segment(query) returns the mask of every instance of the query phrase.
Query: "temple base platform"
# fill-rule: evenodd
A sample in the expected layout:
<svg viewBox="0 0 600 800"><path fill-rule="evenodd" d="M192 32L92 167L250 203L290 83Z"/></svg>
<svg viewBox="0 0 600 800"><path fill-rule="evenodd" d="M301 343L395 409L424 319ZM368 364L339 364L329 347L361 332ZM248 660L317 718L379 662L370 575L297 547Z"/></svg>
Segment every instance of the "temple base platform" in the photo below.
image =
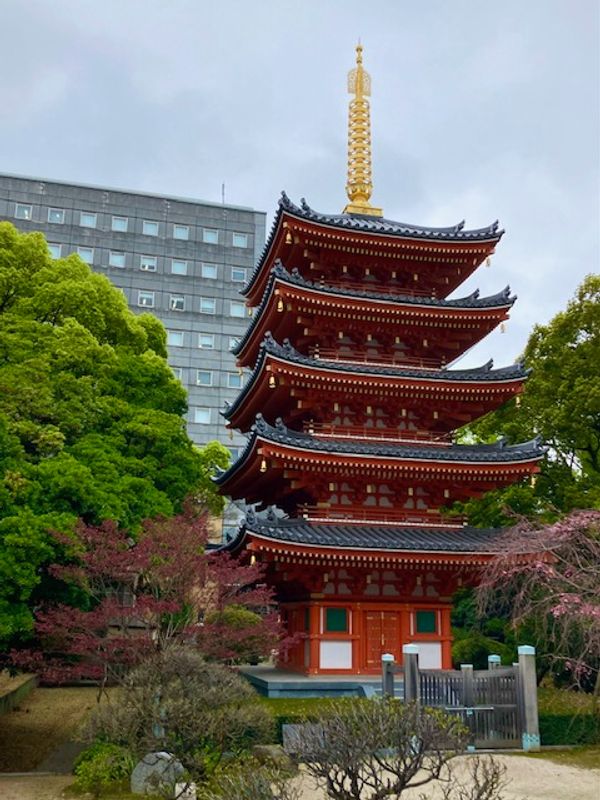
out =
<svg viewBox="0 0 600 800"><path fill-rule="evenodd" d="M242 666L239 671L242 676L246 678L258 693L266 697L299 698L322 697L330 698L351 697L373 697L381 694L381 676L369 675L308 675L280 669L271 665L266 664L255 666ZM399 675L395 683L396 694L402 697L402 681Z"/></svg>

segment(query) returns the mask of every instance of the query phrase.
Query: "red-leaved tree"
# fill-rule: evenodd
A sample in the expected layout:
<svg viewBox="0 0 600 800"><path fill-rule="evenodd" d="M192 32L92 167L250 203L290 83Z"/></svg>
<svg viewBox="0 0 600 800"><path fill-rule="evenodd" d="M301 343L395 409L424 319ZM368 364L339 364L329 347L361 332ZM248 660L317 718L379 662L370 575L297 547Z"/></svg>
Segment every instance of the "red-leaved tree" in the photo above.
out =
<svg viewBox="0 0 600 800"><path fill-rule="evenodd" d="M600 510L575 511L553 524L539 525L529 521L521 521L504 536L502 550L486 569L478 591L479 610L484 614L509 608L514 625L524 625L536 638L540 653L556 668L569 673L578 686L594 687L596 695L600 694Z"/></svg>
<svg viewBox="0 0 600 800"><path fill-rule="evenodd" d="M98 526L79 525L74 537L54 533L67 555L67 565L54 564L49 568L54 577L79 589L86 600L84 608L63 604L50 604L37 611L35 628L38 647L11 652L12 665L37 672L44 683L60 683L89 678L103 682L115 678L153 653L174 644L186 644L196 648L208 658L224 662L268 655L281 641L281 631L270 591L263 582L262 568L258 565L243 564L226 554L206 551L208 535L206 516L189 510L174 518L146 520L135 540L110 521Z"/></svg>

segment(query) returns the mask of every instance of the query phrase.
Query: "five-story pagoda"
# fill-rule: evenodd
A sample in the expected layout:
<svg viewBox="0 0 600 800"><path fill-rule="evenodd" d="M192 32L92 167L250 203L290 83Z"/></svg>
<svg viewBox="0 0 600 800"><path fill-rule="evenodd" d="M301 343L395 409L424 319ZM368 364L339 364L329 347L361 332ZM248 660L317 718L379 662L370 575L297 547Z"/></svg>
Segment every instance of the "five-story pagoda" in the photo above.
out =
<svg viewBox="0 0 600 800"><path fill-rule="evenodd" d="M423 667L451 667L450 597L459 585L476 581L479 568L492 556L499 531L470 528L456 517L447 518L439 509L518 480L536 471L543 450L536 440L515 446L453 444L452 431L494 409L521 390L527 372L519 364L495 370L490 362L475 370L446 367L507 318L514 299L507 288L494 296L445 299L492 254L502 234L496 223L478 230L465 230L463 223L447 228L428 228L389 221L369 202L372 191L369 116L370 79L362 64L362 47L357 46L357 65L349 74L350 105L347 204L342 214L328 215L315 212L304 201L297 207L283 194L268 242L243 294L255 313L247 331L235 350L238 366L253 368L239 397L224 413L229 425L249 434L247 446L236 462L216 479L223 493L255 507L228 548L264 562L289 632L304 634L280 666L311 674L363 674L379 671L382 652L390 652L401 662L402 644L417 643Z"/></svg>

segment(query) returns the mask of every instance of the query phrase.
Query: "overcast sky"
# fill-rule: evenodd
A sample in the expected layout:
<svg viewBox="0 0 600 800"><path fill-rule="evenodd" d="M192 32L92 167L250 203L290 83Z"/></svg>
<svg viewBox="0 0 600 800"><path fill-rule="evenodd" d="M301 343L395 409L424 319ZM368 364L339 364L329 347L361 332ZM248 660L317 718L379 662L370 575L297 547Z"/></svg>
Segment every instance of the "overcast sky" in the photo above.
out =
<svg viewBox="0 0 600 800"><path fill-rule="evenodd" d="M338 212L344 207L347 113L346 73L353 65L358 36L364 45L364 62L373 79L372 124L375 190L372 200L389 218L421 224L449 225L466 217L467 227L480 227L498 218L507 232L489 269L482 268L456 294L479 288L489 294L509 284L519 297L505 335L495 332L466 357L465 365L495 357L498 367L519 355L534 322L545 322L564 306L586 273L599 271L600 235L600 56L600 0L381 0L371 3L352 0L49 0L0 0L0 171L220 201L224 181L227 202L268 211L270 223L281 188L295 201L304 196L317 211Z"/></svg>

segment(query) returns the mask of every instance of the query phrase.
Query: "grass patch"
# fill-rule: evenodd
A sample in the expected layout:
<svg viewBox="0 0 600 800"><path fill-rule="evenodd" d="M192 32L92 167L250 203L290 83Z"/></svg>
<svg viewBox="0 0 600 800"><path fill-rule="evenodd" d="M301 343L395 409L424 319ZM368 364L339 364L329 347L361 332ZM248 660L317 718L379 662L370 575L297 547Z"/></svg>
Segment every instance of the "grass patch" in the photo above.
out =
<svg viewBox="0 0 600 800"><path fill-rule="evenodd" d="M0 726L0 772L27 772L35 769L54 751L64 742L74 739L81 725L96 704L97 689L93 687L62 687L58 688L37 688L24 699L20 706L2 716Z"/></svg>
<svg viewBox="0 0 600 800"><path fill-rule="evenodd" d="M600 745L600 714L593 712L593 697L589 694L547 686L541 686L538 692L539 720L542 745Z"/></svg>

